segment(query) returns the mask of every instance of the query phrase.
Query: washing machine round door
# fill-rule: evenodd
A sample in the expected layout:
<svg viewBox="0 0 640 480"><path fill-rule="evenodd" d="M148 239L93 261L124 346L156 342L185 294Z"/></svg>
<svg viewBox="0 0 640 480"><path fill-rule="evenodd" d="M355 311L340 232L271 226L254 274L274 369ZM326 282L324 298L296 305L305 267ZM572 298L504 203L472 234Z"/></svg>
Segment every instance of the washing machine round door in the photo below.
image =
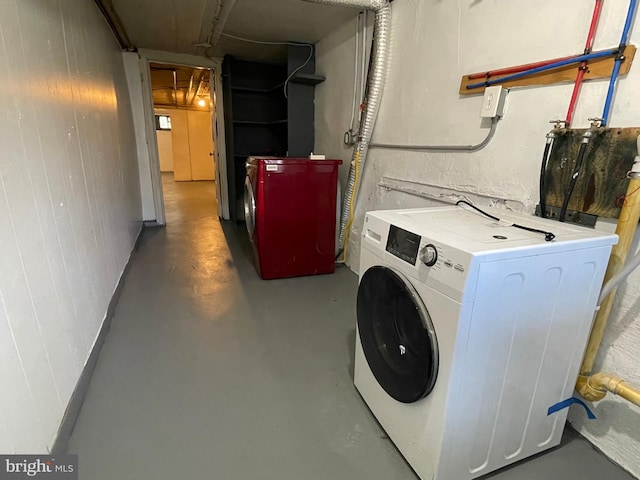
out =
<svg viewBox="0 0 640 480"><path fill-rule="evenodd" d="M403 403L412 403L425 398L432 390L437 379L439 357L437 340L434 328L428 312L418 293L407 278L397 270L381 266L374 266L367 270L362 277L357 294L357 322L360 340L367 362L377 381L390 396Z"/></svg>
<svg viewBox="0 0 640 480"><path fill-rule="evenodd" d="M246 227L248 231L250 239L253 238L255 227L255 222L256 206L254 193L250 177L246 175L245 179L244 200L244 212Z"/></svg>

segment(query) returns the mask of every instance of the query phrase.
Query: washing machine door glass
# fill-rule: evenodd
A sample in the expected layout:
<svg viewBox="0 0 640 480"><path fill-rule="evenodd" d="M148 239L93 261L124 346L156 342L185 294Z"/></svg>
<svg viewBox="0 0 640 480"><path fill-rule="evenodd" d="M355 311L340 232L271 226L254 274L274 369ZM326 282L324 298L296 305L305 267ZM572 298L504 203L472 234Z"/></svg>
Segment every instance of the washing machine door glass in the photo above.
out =
<svg viewBox="0 0 640 480"><path fill-rule="evenodd" d="M412 403L425 398L432 390L437 379L439 357L437 340L430 316L418 293L405 276L398 271L382 266L374 266L365 272L359 286L357 298L357 322L360 340L366 359L373 374L384 390L393 398L403 403Z"/></svg>
<svg viewBox="0 0 640 480"><path fill-rule="evenodd" d="M253 238L255 227L255 215L256 209L255 198L250 178L247 175L245 178L244 201L244 212L246 227L248 231L250 238Z"/></svg>

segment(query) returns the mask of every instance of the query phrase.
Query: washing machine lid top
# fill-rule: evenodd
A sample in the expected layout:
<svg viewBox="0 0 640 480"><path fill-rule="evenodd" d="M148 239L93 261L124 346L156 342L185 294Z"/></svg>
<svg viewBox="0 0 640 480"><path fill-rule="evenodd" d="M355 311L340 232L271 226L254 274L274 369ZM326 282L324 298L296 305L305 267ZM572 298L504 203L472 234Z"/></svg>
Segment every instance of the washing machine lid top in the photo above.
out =
<svg viewBox="0 0 640 480"><path fill-rule="evenodd" d="M364 355L372 373L380 385L392 398L404 403L413 403L426 397L434 388L438 373L439 357L437 337L428 311L419 295L407 277L397 270L383 266L373 266L364 273L360 281L357 297L357 317L358 333Z"/></svg>
<svg viewBox="0 0 640 480"><path fill-rule="evenodd" d="M556 251L607 246L617 243L617 235L567 224L495 208L482 207L483 210L501 219L501 223L493 220L465 206L461 206L439 207L368 212L368 215L377 217L388 223L456 249L476 255L500 253L501 257L508 257L510 250L515 255L521 255L522 249L530 249L548 252L552 250ZM555 241L547 242L543 234L524 230L511 226L512 223L554 233Z"/></svg>

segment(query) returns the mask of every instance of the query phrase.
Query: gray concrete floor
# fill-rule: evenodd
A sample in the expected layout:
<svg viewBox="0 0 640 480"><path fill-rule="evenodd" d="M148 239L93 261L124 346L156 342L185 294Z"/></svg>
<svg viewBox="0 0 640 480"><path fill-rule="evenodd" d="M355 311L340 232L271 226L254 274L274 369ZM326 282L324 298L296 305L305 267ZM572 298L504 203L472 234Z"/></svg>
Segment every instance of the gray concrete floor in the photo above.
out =
<svg viewBox="0 0 640 480"><path fill-rule="evenodd" d="M165 174L165 193L168 227L145 230L136 253L68 449L79 456L81 480L269 479L288 480L313 479L412 479L417 478L378 425L352 385L355 296L358 278L345 267L331 275L267 281L259 280L252 267L248 242L241 227L217 221L213 182L175 183ZM568 430L562 447L486 477L494 479L564 479L568 478L626 480L632 478L593 449L589 443Z"/></svg>

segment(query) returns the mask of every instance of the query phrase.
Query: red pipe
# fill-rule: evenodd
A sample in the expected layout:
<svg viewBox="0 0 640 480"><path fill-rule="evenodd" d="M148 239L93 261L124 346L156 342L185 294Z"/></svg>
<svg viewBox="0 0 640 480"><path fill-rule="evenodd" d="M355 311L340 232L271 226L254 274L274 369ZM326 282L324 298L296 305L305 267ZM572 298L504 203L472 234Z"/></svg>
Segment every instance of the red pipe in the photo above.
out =
<svg viewBox="0 0 640 480"><path fill-rule="evenodd" d="M603 0L596 0L596 2L588 36L585 48L585 53L590 53L593 46L595 36L598 24L602 9L603 4Z"/></svg>
<svg viewBox="0 0 640 480"><path fill-rule="evenodd" d="M587 67L587 62L582 62L580 65L569 106L566 117L566 127L570 126L572 121L575 109ZM596 0L593 15L585 47L584 53L587 54L591 53L600 16L602 10L603 0Z"/></svg>
<svg viewBox="0 0 640 480"><path fill-rule="evenodd" d="M528 70L539 67L544 66L561 61L573 58L580 55L572 55L565 57L557 58L550 60L543 61L532 63L511 67L479 73L469 75L467 79L471 80L483 78L488 78L499 75L503 75L522 72Z"/></svg>

